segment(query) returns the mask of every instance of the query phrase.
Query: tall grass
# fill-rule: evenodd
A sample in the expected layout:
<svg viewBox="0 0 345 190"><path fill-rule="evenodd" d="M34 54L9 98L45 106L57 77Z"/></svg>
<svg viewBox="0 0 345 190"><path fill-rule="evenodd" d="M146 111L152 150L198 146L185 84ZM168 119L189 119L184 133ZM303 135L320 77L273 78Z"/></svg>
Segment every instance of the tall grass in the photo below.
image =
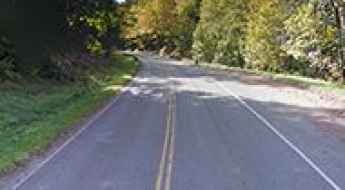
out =
<svg viewBox="0 0 345 190"><path fill-rule="evenodd" d="M31 80L26 82L1 84L0 89L0 175L7 173L26 161L33 155L38 153L44 150L65 131L83 118L82 117L96 109L100 103L105 101L110 97L117 93L119 87L125 84L135 73L137 66L134 58L116 55L109 63L94 68L93 70L89 71L88 80L81 82L73 82L65 83L50 81L43 81L38 79Z"/></svg>

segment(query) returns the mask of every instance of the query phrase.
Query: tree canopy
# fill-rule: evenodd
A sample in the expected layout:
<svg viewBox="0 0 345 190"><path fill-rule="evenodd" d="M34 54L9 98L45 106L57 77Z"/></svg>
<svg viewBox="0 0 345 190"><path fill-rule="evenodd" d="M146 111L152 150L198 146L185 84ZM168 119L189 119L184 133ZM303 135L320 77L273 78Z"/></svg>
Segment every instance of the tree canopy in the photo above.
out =
<svg viewBox="0 0 345 190"><path fill-rule="evenodd" d="M68 50L78 50L83 49L95 55L104 55L114 46L158 51L162 54L178 57L186 56L202 61L276 72L284 72L323 78L330 80L345 81L345 3L341 0L228 0L128 0L120 5L111 0L61 0L49 1L39 0L32 2L21 0L14 1L6 0L1 3L0 10L0 21L5 24L0 25L0 67L2 76L7 75L20 68L25 62L31 65L46 65L52 54Z"/></svg>
<svg viewBox="0 0 345 190"><path fill-rule="evenodd" d="M59 68L61 64L57 64L57 57L66 57L67 54L72 54L79 51L88 51L95 54L106 52L117 40L117 34L119 29L118 22L119 21L116 9L117 4L110 0L95 0L91 1L83 0L55 0L51 1L41 0L32 1L18 0L14 1L7 0L0 2L0 20L2 24L0 26L0 36L2 49L0 49L0 55L7 58L1 59L0 66L2 78L7 76L11 78L10 73L21 73L25 75L40 75L50 77L54 77L55 74L59 75Z"/></svg>

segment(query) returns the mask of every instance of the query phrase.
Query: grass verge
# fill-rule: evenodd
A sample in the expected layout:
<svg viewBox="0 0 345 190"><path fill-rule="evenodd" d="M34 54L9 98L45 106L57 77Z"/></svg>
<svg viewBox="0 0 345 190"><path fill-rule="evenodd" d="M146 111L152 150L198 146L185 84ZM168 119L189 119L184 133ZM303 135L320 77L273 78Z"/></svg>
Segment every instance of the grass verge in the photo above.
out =
<svg viewBox="0 0 345 190"><path fill-rule="evenodd" d="M31 80L33 81L13 84L4 84L0 86L0 176L5 174L13 170L19 165L24 163L32 156L47 149L60 135L72 126L77 123L85 116L98 108L103 103L118 92L119 88L127 83L132 77L136 73L138 65L134 58L126 56L117 55L113 57L109 64L99 66L91 71L89 73L87 82L62 83L49 81Z"/></svg>

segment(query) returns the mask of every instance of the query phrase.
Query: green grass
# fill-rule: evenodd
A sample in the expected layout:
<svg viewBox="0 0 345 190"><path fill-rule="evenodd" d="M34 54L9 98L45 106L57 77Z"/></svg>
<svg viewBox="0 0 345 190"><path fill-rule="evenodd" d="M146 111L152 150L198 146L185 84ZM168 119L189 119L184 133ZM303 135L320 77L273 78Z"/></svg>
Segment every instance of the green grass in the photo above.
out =
<svg viewBox="0 0 345 190"><path fill-rule="evenodd" d="M252 69L245 69L237 67L232 67L224 65L218 64L201 63L199 66L205 68L221 70L225 70L239 71L248 73L252 73L266 77L271 79L275 81L287 83L289 84L298 86L306 89L315 88L319 89L324 91L333 92L338 95L343 96L345 95L345 85L339 83L327 81L320 79L316 79L308 77L296 75L286 74L279 74L270 72L254 70Z"/></svg>
<svg viewBox="0 0 345 190"><path fill-rule="evenodd" d="M19 84L2 84L0 87L0 175L5 174L29 160L31 156L39 153L45 150L61 135L88 114L95 110L103 103L116 93L120 87L128 82L135 73L138 66L134 58L118 55L112 59L111 63L98 67L90 72L87 82L62 83L33 80L29 82L23 82Z"/></svg>

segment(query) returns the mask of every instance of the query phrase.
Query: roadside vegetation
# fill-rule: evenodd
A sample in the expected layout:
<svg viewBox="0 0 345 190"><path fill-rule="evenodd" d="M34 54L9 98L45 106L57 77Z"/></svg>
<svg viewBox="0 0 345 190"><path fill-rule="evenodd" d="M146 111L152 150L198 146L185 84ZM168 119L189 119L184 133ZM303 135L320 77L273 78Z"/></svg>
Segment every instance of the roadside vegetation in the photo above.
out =
<svg viewBox="0 0 345 190"><path fill-rule="evenodd" d="M89 69L85 80L76 82L66 82L48 81L40 79L29 79L14 83L8 82L0 86L0 174L4 174L24 161L28 160L31 156L44 150L61 135L72 126L78 122L85 116L95 110L100 105L118 92L119 88L128 82L135 73L137 68L137 64L134 58L116 55L102 65L96 65Z"/></svg>
<svg viewBox="0 0 345 190"><path fill-rule="evenodd" d="M22 77L38 77L48 80L73 81L79 78L77 71L89 63L89 61L80 61L84 55L89 55L103 57L108 57L113 48L119 46L120 42L118 38L119 22L119 16L116 10L118 5L111 0L97 0L93 1L73 0L57 0L51 1L39 0L31 2L20 0L18 1L1 1L0 7L0 82L7 81L20 81Z"/></svg>
<svg viewBox="0 0 345 190"><path fill-rule="evenodd" d="M123 36L134 48L155 50L161 54L176 57L190 56L197 62L217 63L229 66L269 72L290 74L304 76L342 83L345 83L345 3L341 0L304 0L300 1L264 0L160 0L153 1L148 0L129 1L124 7L127 11L123 27Z"/></svg>
<svg viewBox="0 0 345 190"><path fill-rule="evenodd" d="M71 0L48 1L40 0L31 2L21 1L5 1L1 3L0 14L0 35L0 80L10 80L17 79L24 75L38 75L44 78L63 80L74 80L78 75L74 71L76 55L81 51L102 56L107 56L113 47L156 51L161 55L167 55L178 58L187 57L193 58L196 63L203 62L223 64L228 66L267 72L297 75L321 79L345 84L345 3L341 0L304 0L298 1L262 0L128 0L120 5L112 0L97 0L93 1Z"/></svg>
<svg viewBox="0 0 345 190"><path fill-rule="evenodd" d="M112 96L116 94L120 87L126 84L135 73L138 66L133 58L118 54L116 49L121 46L120 33L120 17L117 3L112 0L95 0L91 1L77 0L55 0L51 1L39 0L31 2L23 0L16 1L1 1L0 6L0 155L0 175L6 174L27 161L34 155L47 149L59 137L69 130L85 116L92 113Z"/></svg>

